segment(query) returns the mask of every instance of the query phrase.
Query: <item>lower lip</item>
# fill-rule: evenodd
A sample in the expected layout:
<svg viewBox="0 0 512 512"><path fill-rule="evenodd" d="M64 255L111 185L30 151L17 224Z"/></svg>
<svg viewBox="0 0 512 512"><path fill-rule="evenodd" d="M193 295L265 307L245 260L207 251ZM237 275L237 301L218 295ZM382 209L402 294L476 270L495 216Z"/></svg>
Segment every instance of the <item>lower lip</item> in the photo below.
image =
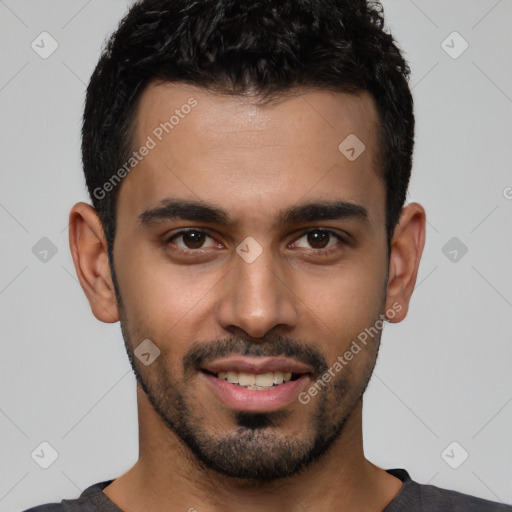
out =
<svg viewBox="0 0 512 512"><path fill-rule="evenodd" d="M215 393L223 402L227 406L235 410L253 412L269 412L277 410L284 407L297 399L299 393L307 384L310 379L309 374L303 374L296 380L287 382L268 390L256 390L244 388L226 381L204 372L199 373L204 377Z"/></svg>

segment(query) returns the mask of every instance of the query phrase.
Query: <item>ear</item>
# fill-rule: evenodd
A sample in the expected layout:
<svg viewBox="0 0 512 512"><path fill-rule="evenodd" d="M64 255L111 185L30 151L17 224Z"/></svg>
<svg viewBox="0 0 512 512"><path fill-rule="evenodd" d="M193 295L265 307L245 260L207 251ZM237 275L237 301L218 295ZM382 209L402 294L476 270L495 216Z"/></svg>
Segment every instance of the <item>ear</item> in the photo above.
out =
<svg viewBox="0 0 512 512"><path fill-rule="evenodd" d="M70 212L69 221L69 244L76 272L80 283L86 295L93 313L98 320L107 323L113 323L119 321L119 316L109 264L106 240L101 222L95 209L86 203L81 202L74 205Z"/></svg>
<svg viewBox="0 0 512 512"><path fill-rule="evenodd" d="M418 269L425 242L425 232L426 216L425 211L419 203L411 203L402 209L401 217L392 237L387 290L386 311L395 311L395 316L387 318L389 322L396 323L401 321L406 317L411 296L413 292L417 277Z"/></svg>

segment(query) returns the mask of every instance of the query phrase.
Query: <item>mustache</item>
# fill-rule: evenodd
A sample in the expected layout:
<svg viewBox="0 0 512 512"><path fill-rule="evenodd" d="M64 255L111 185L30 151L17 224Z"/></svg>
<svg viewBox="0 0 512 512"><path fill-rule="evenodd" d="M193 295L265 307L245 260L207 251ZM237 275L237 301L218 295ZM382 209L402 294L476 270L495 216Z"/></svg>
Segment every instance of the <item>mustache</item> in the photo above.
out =
<svg viewBox="0 0 512 512"><path fill-rule="evenodd" d="M215 359L235 354L245 356L273 357L282 356L293 358L310 366L319 374L325 373L329 369L326 359L320 350L310 344L305 344L288 337L270 335L263 338L237 337L231 337L224 339L219 339L209 342L194 342L183 357L183 368L184 374L200 370L204 364Z"/></svg>

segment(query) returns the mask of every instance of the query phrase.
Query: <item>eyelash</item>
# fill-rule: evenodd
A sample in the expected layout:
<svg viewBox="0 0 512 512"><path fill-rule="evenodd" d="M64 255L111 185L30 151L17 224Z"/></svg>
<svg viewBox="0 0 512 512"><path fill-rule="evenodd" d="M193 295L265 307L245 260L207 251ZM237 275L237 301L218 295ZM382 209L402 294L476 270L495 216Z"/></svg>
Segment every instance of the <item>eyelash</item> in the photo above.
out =
<svg viewBox="0 0 512 512"><path fill-rule="evenodd" d="M338 232L327 228L313 228L304 232L292 242L294 243L310 233L317 232L326 233L336 238L344 245L350 245L348 241ZM206 231L196 228L189 228L191 229L181 230L166 238L163 243L166 246L175 239L189 232L197 232L205 235L213 239L213 237ZM339 250L338 244L334 245L334 246L323 249L307 249L308 253L313 253L317 256L325 256L330 254L334 251ZM205 250L201 248L195 249L184 249L175 245L175 247L171 250L185 254L190 254L199 253Z"/></svg>

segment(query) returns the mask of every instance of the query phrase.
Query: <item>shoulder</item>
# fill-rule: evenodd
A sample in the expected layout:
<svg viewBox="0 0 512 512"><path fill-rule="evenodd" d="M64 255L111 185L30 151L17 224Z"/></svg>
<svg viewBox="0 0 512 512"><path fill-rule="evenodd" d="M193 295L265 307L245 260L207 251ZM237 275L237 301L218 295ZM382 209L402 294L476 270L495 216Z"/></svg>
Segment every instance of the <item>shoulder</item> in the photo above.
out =
<svg viewBox="0 0 512 512"><path fill-rule="evenodd" d="M426 505L425 512L441 510L446 510L446 506L450 510L454 512L512 512L512 506L487 500L470 495L429 485L419 485L420 491L420 499Z"/></svg>
<svg viewBox="0 0 512 512"><path fill-rule="evenodd" d="M22 512L61 512L63 509L61 504L57 503L51 503L47 504L41 505L34 507L33 507Z"/></svg>
<svg viewBox="0 0 512 512"><path fill-rule="evenodd" d="M63 512L69 510L69 508L65 508L65 506L61 503L47 503L49 504L38 505L40 506L33 507L22 512Z"/></svg>
<svg viewBox="0 0 512 512"><path fill-rule="evenodd" d="M512 506L483 499L456 491L446 489L431 485L420 484L411 479L406 470L402 469L385 470L400 479L403 483L401 490L392 502L386 508L383 512L500 512L512 512Z"/></svg>
<svg viewBox="0 0 512 512"><path fill-rule="evenodd" d="M99 482L90 486L82 492L78 498L74 499L64 499L59 503L50 503L38 505L22 512L122 512L114 503L110 501L106 494L102 492L104 488L110 484L112 480Z"/></svg>

